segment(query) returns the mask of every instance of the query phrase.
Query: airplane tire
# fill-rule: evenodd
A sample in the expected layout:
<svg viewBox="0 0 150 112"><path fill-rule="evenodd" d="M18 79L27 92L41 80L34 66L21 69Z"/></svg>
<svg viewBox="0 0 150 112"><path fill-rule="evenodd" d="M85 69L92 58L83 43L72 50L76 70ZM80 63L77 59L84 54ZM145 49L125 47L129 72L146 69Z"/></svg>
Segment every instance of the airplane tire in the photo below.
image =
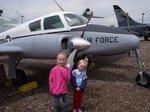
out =
<svg viewBox="0 0 150 112"><path fill-rule="evenodd" d="M137 85L142 86L146 88L150 87L150 77L144 70L143 75L143 79L145 80L141 80L141 76L138 74L136 78Z"/></svg>
<svg viewBox="0 0 150 112"><path fill-rule="evenodd" d="M19 86L23 85L23 84L27 83L27 77L25 73L22 69L16 69L16 79L14 79L12 80L14 84L14 85Z"/></svg>

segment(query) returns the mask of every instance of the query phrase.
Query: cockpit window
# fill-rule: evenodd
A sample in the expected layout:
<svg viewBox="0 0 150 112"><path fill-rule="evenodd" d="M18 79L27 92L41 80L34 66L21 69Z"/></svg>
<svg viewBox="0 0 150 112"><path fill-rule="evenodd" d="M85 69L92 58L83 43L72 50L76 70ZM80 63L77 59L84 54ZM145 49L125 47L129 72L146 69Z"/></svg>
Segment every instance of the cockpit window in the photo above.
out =
<svg viewBox="0 0 150 112"><path fill-rule="evenodd" d="M56 16L48 17L44 19L44 30L53 29L64 28L64 26L59 16L58 15Z"/></svg>
<svg viewBox="0 0 150 112"><path fill-rule="evenodd" d="M87 21L84 17L74 14L65 14L64 16L69 26L75 26L84 25L88 22Z"/></svg>
<svg viewBox="0 0 150 112"><path fill-rule="evenodd" d="M37 31L41 30L41 25L40 24L41 20L37 20L39 21L36 21L32 23L29 24L29 27L30 31Z"/></svg>

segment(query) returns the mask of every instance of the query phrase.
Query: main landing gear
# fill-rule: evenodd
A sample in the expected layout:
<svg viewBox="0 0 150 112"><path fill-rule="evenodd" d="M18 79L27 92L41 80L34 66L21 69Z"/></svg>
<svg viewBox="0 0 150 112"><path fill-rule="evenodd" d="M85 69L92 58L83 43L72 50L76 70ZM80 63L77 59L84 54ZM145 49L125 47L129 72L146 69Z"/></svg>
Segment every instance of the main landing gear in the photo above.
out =
<svg viewBox="0 0 150 112"><path fill-rule="evenodd" d="M142 86L146 88L150 87L150 75L147 73L145 71L144 67L145 67L143 63L142 65L140 58L140 54L139 49L136 49L135 52L137 61L140 69L138 74L136 78L136 81L137 85Z"/></svg>
<svg viewBox="0 0 150 112"><path fill-rule="evenodd" d="M13 84L17 86L20 86L26 83L27 83L27 77L25 73L22 69L16 69L16 79L12 79Z"/></svg>
<svg viewBox="0 0 150 112"><path fill-rule="evenodd" d="M149 37L148 36L144 36L144 40L148 41L149 39L148 40Z"/></svg>
<svg viewBox="0 0 150 112"><path fill-rule="evenodd" d="M8 78L11 79L13 80L11 81L15 84L13 85L20 86L24 84L27 83L27 77L25 73L22 69L16 69L16 67L20 60L15 58L16 57L9 57L9 61L8 74Z"/></svg>

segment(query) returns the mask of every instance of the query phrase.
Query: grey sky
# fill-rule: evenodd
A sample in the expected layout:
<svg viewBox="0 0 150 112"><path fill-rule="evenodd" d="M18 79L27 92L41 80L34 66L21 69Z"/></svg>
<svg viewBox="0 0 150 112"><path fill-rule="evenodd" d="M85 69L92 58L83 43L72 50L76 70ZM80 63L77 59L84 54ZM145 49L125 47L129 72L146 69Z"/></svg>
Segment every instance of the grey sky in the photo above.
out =
<svg viewBox="0 0 150 112"><path fill-rule="evenodd" d="M73 0L57 0L58 3L62 6L64 10L69 11L78 12L76 13L82 14L82 13L86 8L90 8L93 12L94 11L95 16L102 16L105 18L103 19L94 19L90 22L110 26L108 25L113 25L117 26L117 24L115 14L113 10L113 5L116 4L120 6L123 9L128 12L131 17L137 21L140 22L142 21L142 13L144 12L145 14L144 19L144 23L150 23L150 9L149 4L150 6L150 1L148 0ZM3 16L4 16L17 19L19 18L18 14L15 12L17 11L23 15L24 15L24 21L28 21L37 17L39 17L48 13L54 12L56 11L60 11L60 10L53 0L1 0L0 7L0 8L4 10L4 12Z"/></svg>

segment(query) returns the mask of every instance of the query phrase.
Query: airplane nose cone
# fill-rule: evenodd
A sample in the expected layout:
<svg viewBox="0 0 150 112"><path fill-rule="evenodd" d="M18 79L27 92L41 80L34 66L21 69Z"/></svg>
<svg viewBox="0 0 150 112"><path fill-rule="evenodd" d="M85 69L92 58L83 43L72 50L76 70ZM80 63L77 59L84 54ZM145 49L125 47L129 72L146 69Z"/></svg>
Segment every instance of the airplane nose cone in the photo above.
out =
<svg viewBox="0 0 150 112"><path fill-rule="evenodd" d="M90 44L87 40L77 37L75 37L71 39L70 42L70 48L72 49L85 50L87 49L91 46L91 42Z"/></svg>
<svg viewBox="0 0 150 112"><path fill-rule="evenodd" d="M140 41L139 37L138 37L134 35L130 35L128 38L127 47L132 48L130 49L135 49L139 47L139 43Z"/></svg>
<svg viewBox="0 0 150 112"><path fill-rule="evenodd" d="M117 47L116 52L127 52L131 50L133 50L139 48L139 44L140 40L139 37L138 37L134 35L125 35L121 37L120 36L119 41L120 43L118 49Z"/></svg>

